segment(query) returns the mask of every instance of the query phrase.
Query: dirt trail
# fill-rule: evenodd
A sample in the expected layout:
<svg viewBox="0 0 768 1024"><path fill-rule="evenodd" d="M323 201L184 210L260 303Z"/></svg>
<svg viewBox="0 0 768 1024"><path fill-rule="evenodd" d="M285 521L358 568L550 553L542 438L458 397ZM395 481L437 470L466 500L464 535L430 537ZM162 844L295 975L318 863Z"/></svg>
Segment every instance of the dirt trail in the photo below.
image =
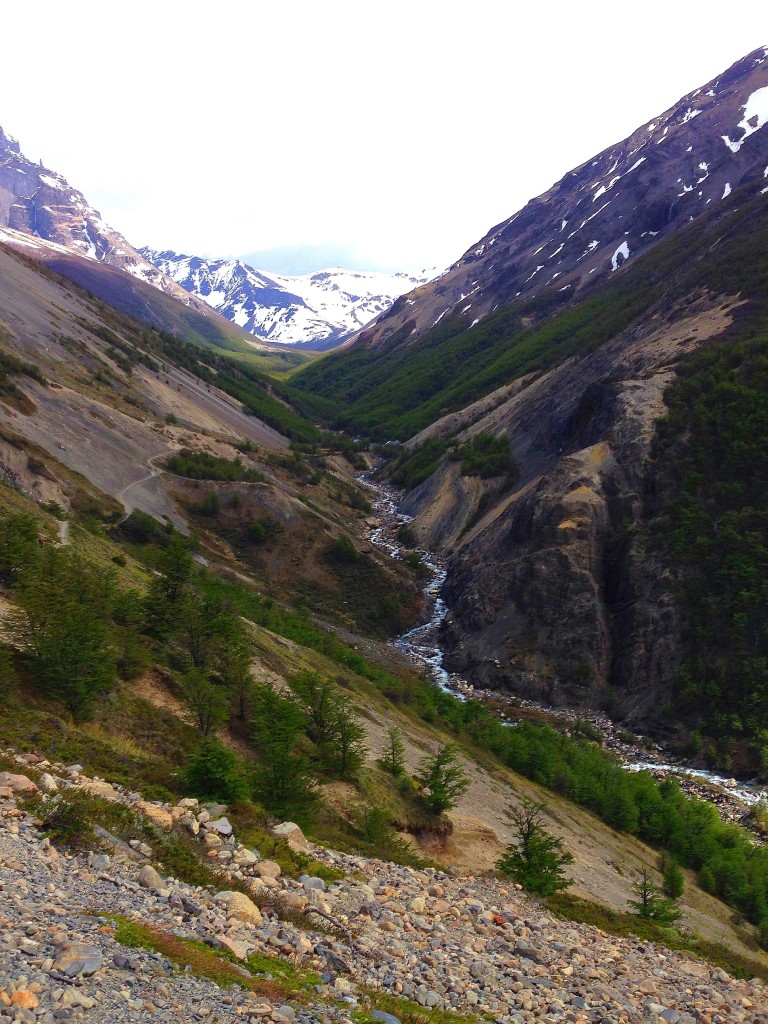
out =
<svg viewBox="0 0 768 1024"><path fill-rule="evenodd" d="M128 484L114 496L124 506L125 512L119 521L117 525L124 523L137 506L127 498L128 493L135 488L143 489L144 507L147 500L151 500L151 489L144 486L164 474L164 469L156 465L156 460L163 459L177 451L177 446L172 446L146 460L146 464L150 469L150 473ZM182 532L188 532L185 528Z"/></svg>

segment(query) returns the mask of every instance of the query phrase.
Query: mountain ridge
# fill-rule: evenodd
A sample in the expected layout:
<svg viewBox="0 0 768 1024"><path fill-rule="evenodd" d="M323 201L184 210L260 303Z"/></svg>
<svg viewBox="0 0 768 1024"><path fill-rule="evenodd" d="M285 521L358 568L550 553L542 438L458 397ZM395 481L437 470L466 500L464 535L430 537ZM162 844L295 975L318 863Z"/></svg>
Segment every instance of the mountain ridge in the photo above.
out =
<svg viewBox="0 0 768 1024"><path fill-rule="evenodd" d="M322 350L333 347L391 306L395 299L425 282L428 276L395 273L352 271L341 268L327 268L303 275L283 275L256 269L240 260L209 259L143 247L139 252L166 275L259 340L266 342Z"/></svg>
<svg viewBox="0 0 768 1024"><path fill-rule="evenodd" d="M687 94L661 114L638 127L632 134L576 167L510 217L494 226L436 281L408 299L396 302L392 309L350 341L379 347L395 336L404 335L411 344L439 323L455 319L468 329L507 302L531 297L549 289L577 291L620 269L653 244L745 182L764 176L768 166L768 144L761 129L768 119L768 48L760 46L713 80Z"/></svg>

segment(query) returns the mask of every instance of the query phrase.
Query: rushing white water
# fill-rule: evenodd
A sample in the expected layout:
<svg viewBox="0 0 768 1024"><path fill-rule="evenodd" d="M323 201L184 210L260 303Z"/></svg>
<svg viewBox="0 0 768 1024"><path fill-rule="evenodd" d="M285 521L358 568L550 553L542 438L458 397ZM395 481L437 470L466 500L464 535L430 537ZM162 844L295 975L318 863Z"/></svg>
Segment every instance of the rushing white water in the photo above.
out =
<svg viewBox="0 0 768 1024"><path fill-rule="evenodd" d="M418 551L429 574L428 582L422 590L430 616L428 621L410 630L393 641L396 647L423 666L436 685L460 699L466 699L452 686L448 672L443 668L443 651L438 641L439 629L449 610L440 595L448 571L445 562L433 553L422 549L409 549ZM397 541L397 532L400 526L409 523L413 518L399 511L399 494L393 489L372 480L368 473L356 478L373 491L376 496L372 504L376 517L382 521L382 525L373 530L370 536L371 543L384 550L393 558L402 559L403 549Z"/></svg>
<svg viewBox="0 0 768 1024"><path fill-rule="evenodd" d="M417 549L422 557L422 563L430 572L429 580L423 589L426 607L430 614L428 621L412 629L394 640L394 646L423 666L436 685L460 700L467 700L467 695L462 690L472 693L473 689L466 681L450 675L443 666L444 653L439 641L439 630L449 611L440 593L447 577L447 563L433 552ZM638 748L637 752L621 751L623 767L630 771L650 771L657 775L673 774L682 778L688 777L708 784L747 806L768 800L768 790L749 783L743 783L706 770L689 768L679 763L646 760ZM356 479L374 492L373 511L382 524L373 530L370 536L371 543L385 551L393 558L402 559L402 548L397 539L398 528L411 521L412 517L399 511L400 494L394 489L374 481L367 472ZM505 720L503 724L512 727L519 723ZM545 709L556 713L558 709Z"/></svg>

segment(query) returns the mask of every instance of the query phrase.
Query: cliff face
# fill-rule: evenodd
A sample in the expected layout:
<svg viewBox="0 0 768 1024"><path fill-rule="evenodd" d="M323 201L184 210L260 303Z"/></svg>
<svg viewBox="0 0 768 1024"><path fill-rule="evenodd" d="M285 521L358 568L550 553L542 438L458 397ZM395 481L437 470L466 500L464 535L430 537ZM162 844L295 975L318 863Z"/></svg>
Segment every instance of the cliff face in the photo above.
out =
<svg viewBox="0 0 768 1024"><path fill-rule="evenodd" d="M445 626L446 666L481 686L506 687L546 703L597 706L619 702L630 721L660 723L679 669L681 625L673 575L654 551L647 522L654 503L648 494L650 449L657 419L664 413L663 393L675 375L674 364L708 340L718 337L731 323L737 299L704 294L666 310L661 302L644 320L584 359L568 361L542 377L517 382L474 410L475 420L459 440L486 433L508 435L520 470L520 481L506 494L494 484L460 476L457 462L448 461L408 497L405 509L416 516L412 525L422 542L452 550L445 596L450 612ZM477 520L483 494L488 511ZM451 428L438 422L427 434Z"/></svg>

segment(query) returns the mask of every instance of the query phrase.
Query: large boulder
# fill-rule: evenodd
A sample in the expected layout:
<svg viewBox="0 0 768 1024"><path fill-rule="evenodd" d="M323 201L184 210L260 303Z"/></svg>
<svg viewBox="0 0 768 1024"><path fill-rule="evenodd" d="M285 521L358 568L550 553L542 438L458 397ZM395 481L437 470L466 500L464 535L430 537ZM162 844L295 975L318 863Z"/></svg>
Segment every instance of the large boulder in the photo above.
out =
<svg viewBox="0 0 768 1024"><path fill-rule="evenodd" d="M0 772L0 786L9 788L14 792L34 792L38 791L38 787L35 782L26 776L20 774L16 774L5 772Z"/></svg>
<svg viewBox="0 0 768 1024"><path fill-rule="evenodd" d="M214 902L224 908L228 917L234 917L242 921L258 925L262 923L262 916L260 910L252 900L244 894L236 891L221 891L213 897Z"/></svg>
<svg viewBox="0 0 768 1024"><path fill-rule="evenodd" d="M307 840L299 826L293 822L283 822L272 829L274 835L285 839L289 846L292 850L306 852L312 850L312 844Z"/></svg>

